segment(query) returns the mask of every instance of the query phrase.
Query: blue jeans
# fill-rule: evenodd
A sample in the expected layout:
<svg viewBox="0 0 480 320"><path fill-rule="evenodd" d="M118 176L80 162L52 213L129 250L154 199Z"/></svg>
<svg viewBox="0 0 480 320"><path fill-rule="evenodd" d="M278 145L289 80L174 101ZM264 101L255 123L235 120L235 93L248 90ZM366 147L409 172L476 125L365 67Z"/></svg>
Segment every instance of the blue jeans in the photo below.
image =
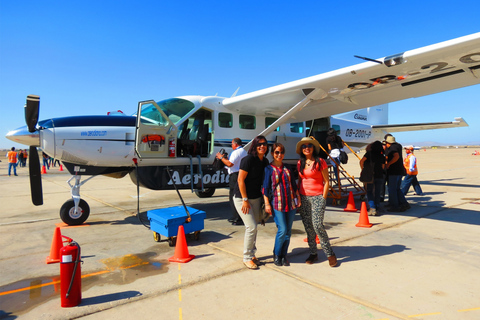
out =
<svg viewBox="0 0 480 320"><path fill-rule="evenodd" d="M421 188L416 175L409 175L405 176L401 184L401 191L405 196L408 192L410 188L410 186L413 186L416 194L418 195L422 195L423 193L422 189Z"/></svg>
<svg viewBox="0 0 480 320"><path fill-rule="evenodd" d="M296 211L296 209L291 210L287 212L283 212L273 209L273 218L277 226L278 230L275 239L274 249L273 253L278 256L286 256L287 254L291 236L293 222Z"/></svg>
<svg viewBox="0 0 480 320"><path fill-rule="evenodd" d="M392 208L398 208L403 205L407 205L407 202L403 193L400 188L402 180L402 176L400 175L389 175L388 178L388 186L389 198L389 202Z"/></svg>
<svg viewBox="0 0 480 320"><path fill-rule="evenodd" d="M43 158L43 166L45 166L48 170L49 168L49 162L48 160L50 159L46 158Z"/></svg>
<svg viewBox="0 0 480 320"><path fill-rule="evenodd" d="M381 195L382 187L383 184L384 186L384 179L382 178L375 178L373 183L370 183L366 185L367 191L367 197L370 208L374 208L375 209L379 207Z"/></svg>
<svg viewBox="0 0 480 320"><path fill-rule="evenodd" d="M13 166L14 175L17 175L16 170L17 164L15 163L9 163L8 168L8 173L9 177L11 174L11 170Z"/></svg>
<svg viewBox="0 0 480 320"><path fill-rule="evenodd" d="M334 181L339 183L339 169L337 165L338 164L340 164L340 158L331 158L335 160L330 162L332 163L334 170L335 178L337 179Z"/></svg>

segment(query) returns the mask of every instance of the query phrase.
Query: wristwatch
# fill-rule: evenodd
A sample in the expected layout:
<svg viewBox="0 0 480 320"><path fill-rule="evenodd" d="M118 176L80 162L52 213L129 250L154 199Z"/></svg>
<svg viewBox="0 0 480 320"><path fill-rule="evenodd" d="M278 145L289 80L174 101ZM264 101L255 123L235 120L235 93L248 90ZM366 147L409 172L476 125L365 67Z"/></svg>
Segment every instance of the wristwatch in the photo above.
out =
<svg viewBox="0 0 480 320"><path fill-rule="evenodd" d="M242 198L243 201L248 201L248 198Z"/></svg>

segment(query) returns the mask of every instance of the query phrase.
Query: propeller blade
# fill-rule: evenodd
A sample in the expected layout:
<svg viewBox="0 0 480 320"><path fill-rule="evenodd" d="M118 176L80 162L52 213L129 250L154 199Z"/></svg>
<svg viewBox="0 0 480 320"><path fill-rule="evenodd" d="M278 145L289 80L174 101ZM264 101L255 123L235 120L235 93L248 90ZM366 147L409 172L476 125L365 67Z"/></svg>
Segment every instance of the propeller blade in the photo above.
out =
<svg viewBox="0 0 480 320"><path fill-rule="evenodd" d="M30 183L32 203L37 206L43 204L43 198L42 183L40 167L39 157L37 149L35 146L30 146L29 155L29 167Z"/></svg>
<svg viewBox="0 0 480 320"><path fill-rule="evenodd" d="M28 95L26 100L25 113L25 117L26 123L28 127L28 131L32 133L36 131L36 126L38 121L40 97L35 95Z"/></svg>

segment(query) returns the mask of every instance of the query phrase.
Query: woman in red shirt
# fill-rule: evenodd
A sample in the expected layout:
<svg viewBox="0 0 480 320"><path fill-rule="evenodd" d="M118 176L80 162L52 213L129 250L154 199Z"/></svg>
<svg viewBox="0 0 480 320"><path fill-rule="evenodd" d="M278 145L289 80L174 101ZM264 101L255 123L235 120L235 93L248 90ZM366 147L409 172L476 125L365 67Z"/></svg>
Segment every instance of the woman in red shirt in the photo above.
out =
<svg viewBox="0 0 480 320"><path fill-rule="evenodd" d="M300 159L297 164L297 169L299 173L299 190L301 197L301 206L299 210L306 231L310 254L306 261L307 264L313 264L313 262L318 260L316 237L318 235L321 246L327 257L331 267L337 266L337 259L331 247L328 236L323 223L327 196L329 187L328 167L324 159L319 158L320 146L317 140L311 137L306 137L296 144L296 152L300 155Z"/></svg>

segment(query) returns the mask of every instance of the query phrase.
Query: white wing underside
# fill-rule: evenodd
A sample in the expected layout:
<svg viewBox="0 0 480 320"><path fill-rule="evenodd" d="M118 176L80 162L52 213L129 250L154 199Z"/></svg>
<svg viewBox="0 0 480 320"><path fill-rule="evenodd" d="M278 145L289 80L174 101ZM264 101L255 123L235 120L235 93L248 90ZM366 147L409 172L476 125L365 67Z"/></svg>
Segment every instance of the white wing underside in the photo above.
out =
<svg viewBox="0 0 480 320"><path fill-rule="evenodd" d="M418 97L477 84L480 84L480 33L477 33L437 44L409 51L397 55L376 59L384 63L367 62L261 90L229 98L223 99L223 105L228 109L247 114L261 114L279 117L303 99L316 88L315 96L307 106L293 115L292 121L301 121L328 116L414 97Z"/></svg>
<svg viewBox="0 0 480 320"><path fill-rule="evenodd" d="M463 118L455 118L455 120L450 122L423 123L402 124L380 125L376 125L372 126L372 129L380 129L390 133L395 132L417 131L422 130L439 129L450 128L467 127L468 125Z"/></svg>

